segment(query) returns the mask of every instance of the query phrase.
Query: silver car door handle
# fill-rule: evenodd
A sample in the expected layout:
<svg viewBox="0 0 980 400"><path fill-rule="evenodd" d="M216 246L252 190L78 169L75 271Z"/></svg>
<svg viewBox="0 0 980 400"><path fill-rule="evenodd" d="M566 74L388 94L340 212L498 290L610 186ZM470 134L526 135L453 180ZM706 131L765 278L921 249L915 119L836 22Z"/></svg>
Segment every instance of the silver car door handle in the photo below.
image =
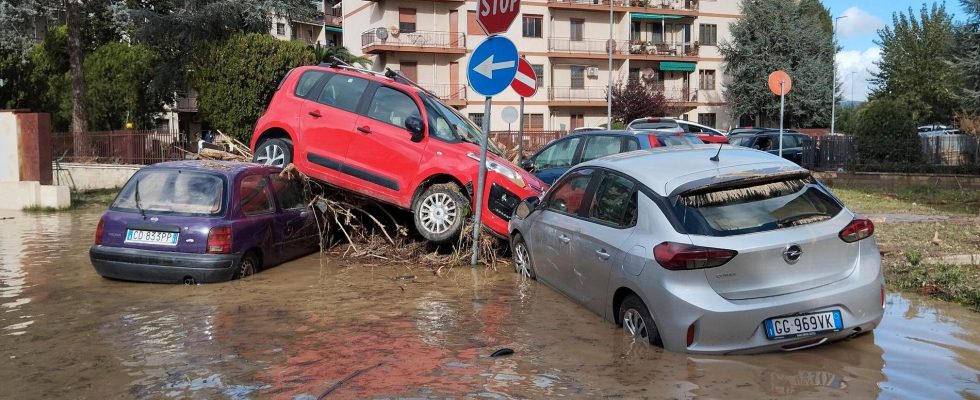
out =
<svg viewBox="0 0 980 400"><path fill-rule="evenodd" d="M601 260L606 260L610 258L610 254L608 253L603 249L601 250L597 250L595 251L598 256Z"/></svg>
<svg viewBox="0 0 980 400"><path fill-rule="evenodd" d="M570 242L570 238L567 236L563 234L564 235L559 235L559 237L558 238L560 242L566 244Z"/></svg>

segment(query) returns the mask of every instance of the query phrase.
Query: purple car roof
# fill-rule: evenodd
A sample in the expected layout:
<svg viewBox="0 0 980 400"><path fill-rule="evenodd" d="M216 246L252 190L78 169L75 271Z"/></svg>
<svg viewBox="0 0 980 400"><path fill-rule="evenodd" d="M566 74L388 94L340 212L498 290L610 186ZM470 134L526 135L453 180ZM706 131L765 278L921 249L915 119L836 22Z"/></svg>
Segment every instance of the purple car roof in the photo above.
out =
<svg viewBox="0 0 980 400"><path fill-rule="evenodd" d="M274 171L279 171L281 168L252 163L233 161L201 160L187 160L185 161L174 161L158 163L143 168L148 169L178 169L217 173L230 177L249 170Z"/></svg>

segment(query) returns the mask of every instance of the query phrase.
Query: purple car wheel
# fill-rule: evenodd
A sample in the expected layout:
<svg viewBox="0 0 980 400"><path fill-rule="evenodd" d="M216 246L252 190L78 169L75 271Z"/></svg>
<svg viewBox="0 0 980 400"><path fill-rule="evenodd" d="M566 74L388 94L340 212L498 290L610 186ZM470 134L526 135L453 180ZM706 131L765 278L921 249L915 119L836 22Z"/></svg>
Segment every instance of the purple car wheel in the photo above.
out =
<svg viewBox="0 0 980 400"><path fill-rule="evenodd" d="M257 259L254 254L250 253L242 257L236 270L234 279L240 279L249 276L254 275L259 269L259 263Z"/></svg>

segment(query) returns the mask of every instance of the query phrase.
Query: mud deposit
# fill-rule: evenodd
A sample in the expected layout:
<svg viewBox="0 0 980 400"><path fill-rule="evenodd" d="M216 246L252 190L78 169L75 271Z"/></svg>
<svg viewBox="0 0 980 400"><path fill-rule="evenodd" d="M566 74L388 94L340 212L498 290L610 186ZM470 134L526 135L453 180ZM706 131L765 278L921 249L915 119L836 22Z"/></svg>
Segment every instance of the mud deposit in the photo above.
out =
<svg viewBox="0 0 980 400"><path fill-rule="evenodd" d="M536 282L524 282L512 271L457 268L442 277L403 268L353 265L347 261L314 255L263 272L244 281L198 286L138 284L103 279L94 272L87 255L98 213L34 215L15 213L0 224L0 398L21 399L62 398L255 398L316 399L332 388L325 398L534 398L562 396L568 398L918 398L943 399L980 397L980 315L950 304L889 294L884 322L873 334L800 352L736 357L708 357L669 353L630 340L616 327ZM492 359L489 355L502 347L515 349L512 355Z"/></svg>

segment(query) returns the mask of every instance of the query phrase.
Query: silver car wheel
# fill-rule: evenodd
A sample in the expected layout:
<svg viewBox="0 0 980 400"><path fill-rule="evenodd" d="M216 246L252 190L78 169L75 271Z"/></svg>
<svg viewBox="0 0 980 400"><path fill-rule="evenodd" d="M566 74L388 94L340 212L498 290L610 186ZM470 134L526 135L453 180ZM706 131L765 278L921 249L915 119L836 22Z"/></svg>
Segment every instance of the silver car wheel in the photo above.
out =
<svg viewBox="0 0 980 400"><path fill-rule="evenodd" d="M521 241L515 245L514 253L515 271L519 273L526 278L530 278L531 276L529 265L530 263L530 257L526 245L523 241Z"/></svg>
<svg viewBox="0 0 980 400"><path fill-rule="evenodd" d="M420 219L424 228L430 232L436 234L440 234L446 232L456 223L458 216L458 205L448 194L442 193L433 193L422 201L420 208Z"/></svg>
<svg viewBox="0 0 980 400"><path fill-rule="evenodd" d="M638 337L646 341L649 340L649 333L645 322L640 312L636 309L630 308L623 315L623 325L626 330L631 336Z"/></svg>
<svg viewBox="0 0 980 400"><path fill-rule="evenodd" d="M285 153L282 148L275 144L270 144L262 147L259 154L256 155L256 161L262 164L280 167L284 167L285 162Z"/></svg>

